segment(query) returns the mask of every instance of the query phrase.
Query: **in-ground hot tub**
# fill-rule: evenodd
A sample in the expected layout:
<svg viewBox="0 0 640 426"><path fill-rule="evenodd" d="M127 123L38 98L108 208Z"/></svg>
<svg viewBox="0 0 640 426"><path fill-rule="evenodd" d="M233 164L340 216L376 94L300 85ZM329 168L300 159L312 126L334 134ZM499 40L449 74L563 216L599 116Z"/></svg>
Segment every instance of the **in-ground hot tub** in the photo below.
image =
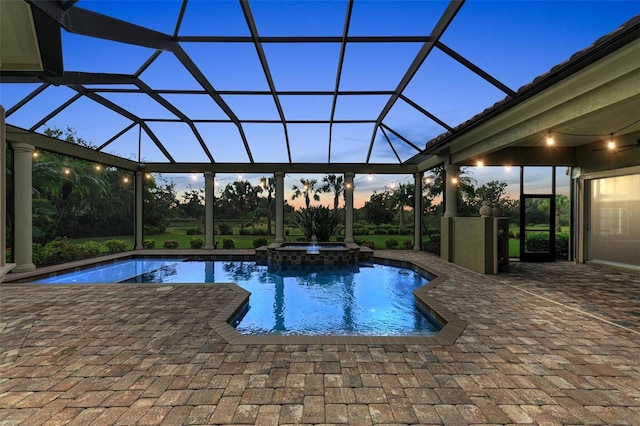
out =
<svg viewBox="0 0 640 426"><path fill-rule="evenodd" d="M292 265L332 265L353 264L364 261L370 261L373 251L366 247L362 247L353 243L332 242L328 243L290 242L283 243L274 243L268 246L262 247L256 250L256 255L257 259L268 263Z"/></svg>

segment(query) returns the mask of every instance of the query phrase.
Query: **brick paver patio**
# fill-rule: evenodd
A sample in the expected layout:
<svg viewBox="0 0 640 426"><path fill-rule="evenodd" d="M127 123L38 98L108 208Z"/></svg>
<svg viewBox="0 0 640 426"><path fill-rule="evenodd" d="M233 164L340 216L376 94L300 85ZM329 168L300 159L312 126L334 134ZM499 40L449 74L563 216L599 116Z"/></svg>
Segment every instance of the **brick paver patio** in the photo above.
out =
<svg viewBox="0 0 640 426"><path fill-rule="evenodd" d="M513 264L510 272L494 276L478 275L426 254L408 251L376 251L377 256L413 260L449 277L429 293L469 324L453 345L381 344L229 344L216 331L212 319L237 295L232 287L220 285L123 285L55 286L0 283L0 425L87 424L355 424L640 424L640 274L604 267L563 262L544 264Z"/></svg>

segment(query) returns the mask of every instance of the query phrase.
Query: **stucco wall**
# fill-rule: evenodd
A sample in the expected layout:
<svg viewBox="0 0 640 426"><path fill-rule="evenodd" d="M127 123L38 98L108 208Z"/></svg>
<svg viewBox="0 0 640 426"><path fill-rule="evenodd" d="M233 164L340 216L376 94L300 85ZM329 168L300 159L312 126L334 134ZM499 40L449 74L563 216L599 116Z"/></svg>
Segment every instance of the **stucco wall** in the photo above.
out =
<svg viewBox="0 0 640 426"><path fill-rule="evenodd" d="M441 225L441 255L442 259L459 265L479 273L497 273L494 263L495 252L494 233L495 219L491 217L443 217Z"/></svg>

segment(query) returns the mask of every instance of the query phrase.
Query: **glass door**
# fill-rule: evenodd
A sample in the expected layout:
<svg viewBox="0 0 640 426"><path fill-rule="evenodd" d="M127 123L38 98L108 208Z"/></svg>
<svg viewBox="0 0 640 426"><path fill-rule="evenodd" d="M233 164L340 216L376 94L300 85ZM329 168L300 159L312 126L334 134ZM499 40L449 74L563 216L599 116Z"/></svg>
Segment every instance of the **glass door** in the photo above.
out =
<svg viewBox="0 0 640 426"><path fill-rule="evenodd" d="M520 202L520 261L555 261L555 198L552 194L546 195L542 195L522 194Z"/></svg>

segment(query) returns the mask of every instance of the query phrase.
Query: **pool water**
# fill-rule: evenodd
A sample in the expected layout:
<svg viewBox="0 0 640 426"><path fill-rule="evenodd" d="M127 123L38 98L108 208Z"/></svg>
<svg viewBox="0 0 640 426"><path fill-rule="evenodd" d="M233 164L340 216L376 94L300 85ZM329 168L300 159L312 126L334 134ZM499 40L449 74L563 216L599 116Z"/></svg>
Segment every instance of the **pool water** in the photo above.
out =
<svg viewBox="0 0 640 426"><path fill-rule="evenodd" d="M259 264L253 261L203 261L172 259L134 259L37 281L41 283L85 283L108 282L151 283L235 283L251 293L248 309L244 315L232 324L241 334L316 335L434 335L441 327L432 321L415 303L412 291L426 284L428 279L411 269L377 264L346 265L335 267L281 265L276 268Z"/></svg>

